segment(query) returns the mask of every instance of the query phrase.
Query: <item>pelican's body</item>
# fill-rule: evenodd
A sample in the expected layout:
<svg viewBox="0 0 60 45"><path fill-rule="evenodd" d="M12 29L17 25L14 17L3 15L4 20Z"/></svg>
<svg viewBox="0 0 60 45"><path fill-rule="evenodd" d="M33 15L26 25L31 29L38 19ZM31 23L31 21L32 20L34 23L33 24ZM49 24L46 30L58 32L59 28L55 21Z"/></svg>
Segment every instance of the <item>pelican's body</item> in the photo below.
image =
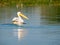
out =
<svg viewBox="0 0 60 45"><path fill-rule="evenodd" d="M14 25L15 24L16 24L20 26L24 24L24 20L20 17L23 17L27 19L29 19L27 17L21 14L21 12L17 12L17 16L19 17L14 17L12 20Z"/></svg>

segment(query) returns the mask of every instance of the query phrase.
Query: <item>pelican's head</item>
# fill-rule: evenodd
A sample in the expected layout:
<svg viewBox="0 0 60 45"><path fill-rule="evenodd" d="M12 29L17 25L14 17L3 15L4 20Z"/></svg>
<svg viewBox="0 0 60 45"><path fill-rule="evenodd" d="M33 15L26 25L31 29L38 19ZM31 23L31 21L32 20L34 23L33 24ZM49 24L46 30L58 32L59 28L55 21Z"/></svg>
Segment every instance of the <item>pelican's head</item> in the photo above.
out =
<svg viewBox="0 0 60 45"><path fill-rule="evenodd" d="M18 17L21 13L22 12L17 12Z"/></svg>
<svg viewBox="0 0 60 45"><path fill-rule="evenodd" d="M27 17L20 12L17 12L17 15L22 17L26 19L28 19L28 17Z"/></svg>

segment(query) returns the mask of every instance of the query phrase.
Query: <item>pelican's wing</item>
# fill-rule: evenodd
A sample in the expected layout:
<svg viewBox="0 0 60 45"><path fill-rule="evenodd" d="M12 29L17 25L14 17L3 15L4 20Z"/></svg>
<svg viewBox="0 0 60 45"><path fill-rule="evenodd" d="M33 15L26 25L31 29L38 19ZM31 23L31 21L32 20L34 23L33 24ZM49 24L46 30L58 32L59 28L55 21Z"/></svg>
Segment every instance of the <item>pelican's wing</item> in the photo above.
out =
<svg viewBox="0 0 60 45"><path fill-rule="evenodd" d="M17 21L18 19L18 17L15 17L11 20L13 21Z"/></svg>

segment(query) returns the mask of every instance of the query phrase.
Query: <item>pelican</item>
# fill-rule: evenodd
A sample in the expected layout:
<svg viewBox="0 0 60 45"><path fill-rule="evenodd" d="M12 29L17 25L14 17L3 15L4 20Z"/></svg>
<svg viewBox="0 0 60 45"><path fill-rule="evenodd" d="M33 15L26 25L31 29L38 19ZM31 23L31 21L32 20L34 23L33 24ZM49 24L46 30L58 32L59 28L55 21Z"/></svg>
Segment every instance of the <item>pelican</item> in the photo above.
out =
<svg viewBox="0 0 60 45"><path fill-rule="evenodd" d="M28 17L24 15L20 12L17 12L17 17L14 17L12 20L13 24L19 25L20 26L24 24L24 19L23 21L22 17L26 19L28 19Z"/></svg>

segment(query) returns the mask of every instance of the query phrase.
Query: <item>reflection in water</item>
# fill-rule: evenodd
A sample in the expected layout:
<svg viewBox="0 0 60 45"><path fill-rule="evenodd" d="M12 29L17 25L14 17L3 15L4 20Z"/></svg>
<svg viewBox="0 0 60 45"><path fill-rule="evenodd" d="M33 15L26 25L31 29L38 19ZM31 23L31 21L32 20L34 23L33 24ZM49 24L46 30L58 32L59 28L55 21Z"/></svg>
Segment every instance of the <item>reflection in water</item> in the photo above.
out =
<svg viewBox="0 0 60 45"><path fill-rule="evenodd" d="M28 29L27 32L28 30L28 35L26 31L26 30L21 27L15 26L17 25L13 25L11 24L12 22L11 21L14 16L16 16L16 10L17 12L16 8L12 7L14 8L7 8L3 7L5 8L0 8L0 24L10 23L8 24L10 25L0 25L0 45L59 45L60 43L60 27L59 23L60 19L60 10L56 10L59 8L57 7L49 7L47 6L41 7L41 10L40 7L27 7L29 6L25 7L22 9L22 11L25 15L29 17L29 21L26 21L25 19L26 25L22 26L27 29ZM47 25L49 24L50 24L52 25ZM45 23L46 25L44 25ZM21 40L23 41L20 41Z"/></svg>
<svg viewBox="0 0 60 45"><path fill-rule="evenodd" d="M60 6L43 6L45 7L41 7L41 20L43 20L43 23L48 24L60 24L60 8L59 10Z"/></svg>
<svg viewBox="0 0 60 45"><path fill-rule="evenodd" d="M16 29L14 29L14 33L13 31L14 36L18 37L18 40L22 40L20 39L24 38L25 34L26 36L26 31L24 29L20 28Z"/></svg>

